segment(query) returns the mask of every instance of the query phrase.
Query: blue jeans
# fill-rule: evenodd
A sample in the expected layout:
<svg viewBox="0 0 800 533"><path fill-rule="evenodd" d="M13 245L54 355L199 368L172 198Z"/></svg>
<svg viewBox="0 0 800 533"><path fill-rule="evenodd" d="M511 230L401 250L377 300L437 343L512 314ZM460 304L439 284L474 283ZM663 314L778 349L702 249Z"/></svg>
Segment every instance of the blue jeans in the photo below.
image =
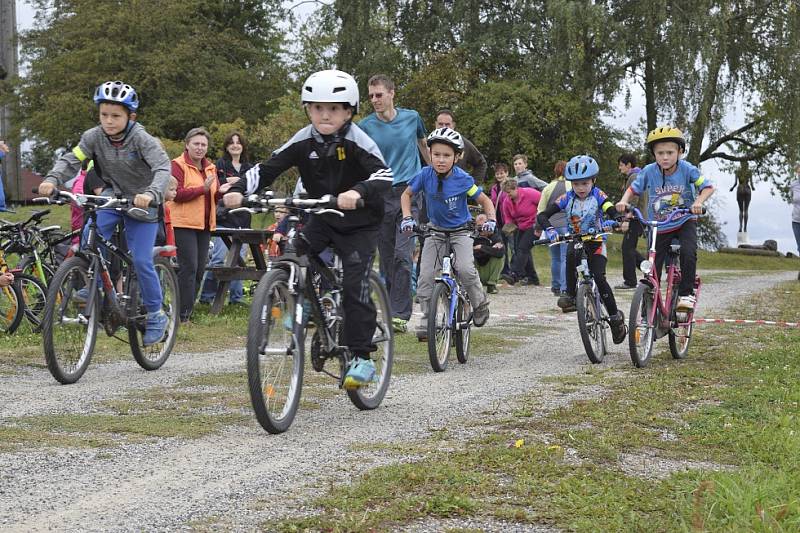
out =
<svg viewBox="0 0 800 533"><path fill-rule="evenodd" d="M567 243L562 243L557 245L548 247L551 259L551 276L552 278L551 287L565 293L567 289L566 282L566 263ZM556 228L557 232L561 235L567 234L567 226Z"/></svg>
<svg viewBox="0 0 800 533"><path fill-rule="evenodd" d="M213 245L207 265L209 267L223 265L228 249L220 237L213 238ZM218 285L218 282L210 271L206 271L200 297L200 302L211 302L215 297ZM230 303L242 302L244 298L243 284L243 280L232 280L229 287L230 293ZM244 262L247 250L245 246L242 246L240 256ZM218 226L217 229L227 229Z"/></svg>
<svg viewBox="0 0 800 533"><path fill-rule="evenodd" d="M99 233L106 239L110 240L118 223L123 222L126 240L138 279L143 304L147 311L151 313L161 310L162 304L162 295L160 283L154 267L153 252L158 226L158 222L144 222L116 211L106 210L100 210L97 214L97 224ZM87 226L84 231L89 231Z"/></svg>

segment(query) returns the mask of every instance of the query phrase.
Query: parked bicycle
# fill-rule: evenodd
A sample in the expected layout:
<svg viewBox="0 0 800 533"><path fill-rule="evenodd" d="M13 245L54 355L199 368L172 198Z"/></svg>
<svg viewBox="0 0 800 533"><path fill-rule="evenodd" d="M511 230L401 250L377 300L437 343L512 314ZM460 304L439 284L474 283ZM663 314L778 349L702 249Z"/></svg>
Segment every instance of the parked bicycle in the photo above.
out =
<svg viewBox="0 0 800 533"><path fill-rule="evenodd" d="M248 328L247 367L250 397L257 420L266 431L274 434L286 431L292 423L298 408L303 381L305 352L308 348L312 368L337 380L340 388L344 388L344 378L352 360L350 351L339 343L344 319L342 301L342 262L335 253L331 264L326 264L319 256L297 254L293 241L300 221L298 213L322 214L326 213L343 214L335 209L337 198L329 196L318 199L273 198L270 191L260 196L250 196L244 207L231 210L261 213L283 206L289 209L287 240L283 255L268 264L268 270L259 282L254 295ZM345 389L352 403L359 409L368 410L377 408L387 392L393 364L394 342L388 295L382 282L375 271L369 273L370 296L377 310L377 325L373 339L379 350L371 356L376 366L376 382L356 389ZM325 368L329 360L335 364L335 368Z"/></svg>
<svg viewBox="0 0 800 533"><path fill-rule="evenodd" d="M169 357L177 336L179 303L177 277L169 261L159 255L167 247L155 247L153 251L155 269L159 280L163 297L162 309L169 319L165 334L161 341L146 347L143 342L147 314L142 302L136 273L131 255L100 234L97 225L97 210L102 209L113 209L127 213L146 212L131 205L128 199L70 193L60 190L54 198L42 200L55 204L74 203L82 207L88 216L86 232L82 247L75 256L65 260L55 273L48 289L47 302L42 328L44 350L48 368L55 379L64 384L76 382L85 372L92 357L100 325L108 335L129 343L134 358L141 367L147 370L154 370L161 367ZM116 258L121 266L119 277L115 279L110 269L111 258ZM128 335L126 340L115 335L122 330Z"/></svg>
<svg viewBox="0 0 800 533"><path fill-rule="evenodd" d="M547 244L551 246L567 243L572 243L576 254L576 267L579 277L576 292L575 306L577 310L577 321L584 349L590 361L595 364L602 363L608 350L607 337L607 331L611 329L611 322L592 273L590 269L584 243L606 236L611 232L598 233L594 231L580 233L559 235L554 241L546 238L534 241L534 245ZM619 225L615 222L604 226L609 229Z"/></svg>
<svg viewBox="0 0 800 533"><path fill-rule="evenodd" d="M10 334L16 331L24 318L30 323L34 332L39 330L44 312L47 291L45 283L36 277L26 273L18 266L12 269L6 259L6 254L17 255L25 250L25 236L22 227L23 223L8 223L0 226L0 272L11 272L14 276L14 282L11 286L3 288L0 304L0 312L4 316L0 320L0 331Z"/></svg>
<svg viewBox="0 0 800 533"><path fill-rule="evenodd" d="M473 311L466 291L460 284L454 271L455 255L451 240L451 235L470 233L475 229L471 224L453 229L434 228L424 225L414 231L425 239L433 237L430 242L440 242L443 247L440 274L435 278L427 315L427 339L429 359L434 372L440 372L446 370L449 361L451 346L455 345L457 361L463 364L467 362L469 356L470 338Z"/></svg>
<svg viewBox="0 0 800 533"><path fill-rule="evenodd" d="M658 274L655 267L657 228L677 218L693 214L690 209L679 207L670 212L664 221L645 220L640 211L636 208L632 210L636 218L643 224L650 227L648 238L649 248L648 259L641 263L640 268L644 275L640 281L633 296L629 319L629 342L631 359L634 365L641 368L648 364L652 355L654 341L668 334L670 351L674 359L683 359L687 356L694 325L694 314L699 298L702 283L699 275L695 276L694 284L695 304L689 312L676 312L676 306L679 298L678 289L681 280L680 259L680 243L675 239L671 244L665 259L666 271L666 287L663 298Z"/></svg>

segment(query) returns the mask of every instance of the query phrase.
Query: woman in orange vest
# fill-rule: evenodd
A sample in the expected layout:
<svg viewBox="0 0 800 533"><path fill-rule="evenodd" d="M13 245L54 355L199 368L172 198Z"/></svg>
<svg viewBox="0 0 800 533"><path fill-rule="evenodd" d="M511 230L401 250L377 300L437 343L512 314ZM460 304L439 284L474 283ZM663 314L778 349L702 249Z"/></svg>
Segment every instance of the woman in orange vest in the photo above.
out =
<svg viewBox="0 0 800 533"><path fill-rule="evenodd" d="M171 161L171 173L178 183L177 192L174 201L168 203L177 247L180 306L180 317L182 322L188 321L192 313L197 291L201 283L207 260L211 231L216 230L216 202L230 185L220 187L217 178L216 165L206 157L210 142L210 135L203 127L190 129L185 138L185 149L182 155Z"/></svg>

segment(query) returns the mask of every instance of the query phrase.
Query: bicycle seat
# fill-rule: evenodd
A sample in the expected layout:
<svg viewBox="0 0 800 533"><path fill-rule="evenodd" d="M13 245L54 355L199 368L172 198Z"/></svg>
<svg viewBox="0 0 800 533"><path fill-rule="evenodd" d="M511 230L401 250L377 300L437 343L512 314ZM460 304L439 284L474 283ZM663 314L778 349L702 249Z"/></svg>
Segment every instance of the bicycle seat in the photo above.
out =
<svg viewBox="0 0 800 533"><path fill-rule="evenodd" d="M681 245L680 246L680 241L677 239L673 239L671 243L670 248L672 253L676 254L680 253Z"/></svg>

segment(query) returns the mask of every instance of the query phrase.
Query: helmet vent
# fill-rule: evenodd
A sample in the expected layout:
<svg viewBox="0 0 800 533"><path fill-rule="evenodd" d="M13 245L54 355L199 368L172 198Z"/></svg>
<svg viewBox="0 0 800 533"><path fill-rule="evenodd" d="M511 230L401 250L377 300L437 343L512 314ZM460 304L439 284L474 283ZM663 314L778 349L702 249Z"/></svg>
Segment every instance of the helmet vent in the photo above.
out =
<svg viewBox="0 0 800 533"><path fill-rule="evenodd" d="M347 90L346 87L335 87L332 92L335 93L337 93L342 92Z"/></svg>

